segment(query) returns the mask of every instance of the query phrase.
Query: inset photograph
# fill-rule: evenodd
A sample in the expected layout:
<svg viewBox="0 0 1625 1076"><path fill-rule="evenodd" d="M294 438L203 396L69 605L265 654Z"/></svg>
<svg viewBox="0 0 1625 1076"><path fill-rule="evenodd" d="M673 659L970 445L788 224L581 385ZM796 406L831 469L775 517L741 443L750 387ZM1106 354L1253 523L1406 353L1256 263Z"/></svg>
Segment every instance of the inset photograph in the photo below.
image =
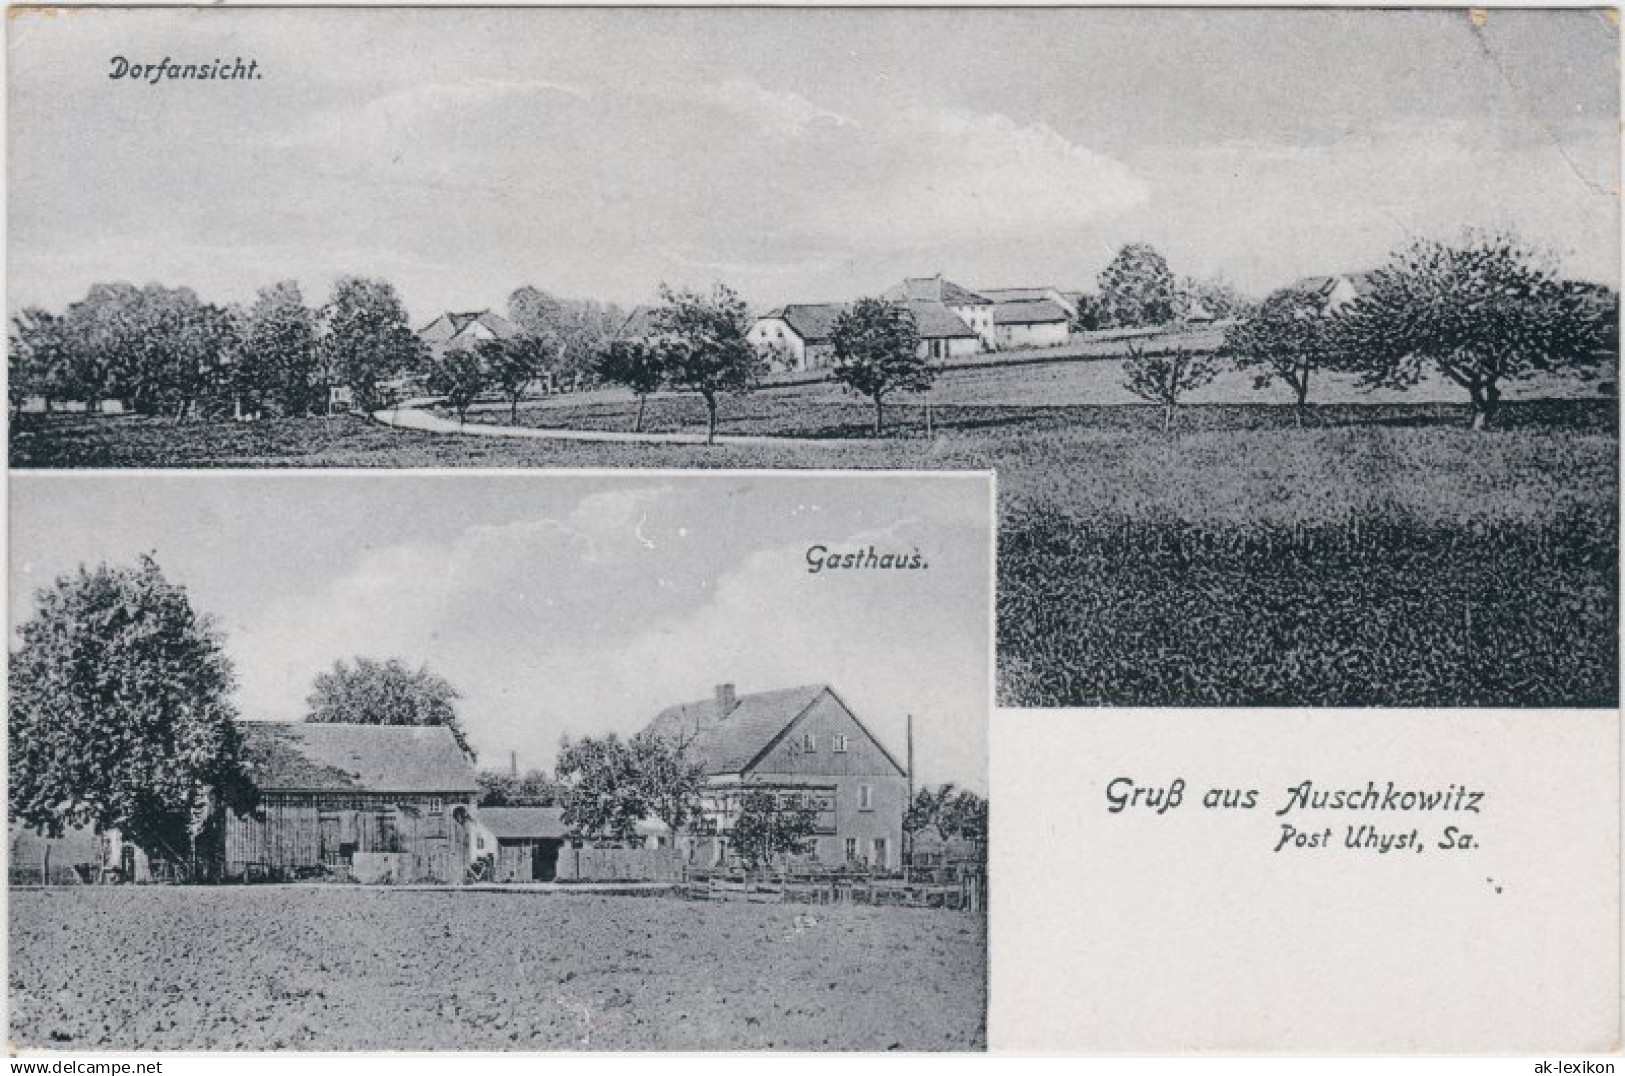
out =
<svg viewBox="0 0 1625 1076"><path fill-rule="evenodd" d="M984 1050L987 1039L988 716L992 701L993 482L990 475L389 474L18 475L11 480L9 803L10 1040L21 1050Z"/></svg>

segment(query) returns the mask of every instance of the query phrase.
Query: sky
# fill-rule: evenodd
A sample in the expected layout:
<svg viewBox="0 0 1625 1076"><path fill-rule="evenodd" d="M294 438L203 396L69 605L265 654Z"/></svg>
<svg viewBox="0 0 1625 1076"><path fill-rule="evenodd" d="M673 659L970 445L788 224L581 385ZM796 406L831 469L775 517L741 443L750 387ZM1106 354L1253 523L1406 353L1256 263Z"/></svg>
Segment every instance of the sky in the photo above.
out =
<svg viewBox="0 0 1625 1076"><path fill-rule="evenodd" d="M1413 237L1509 228L1558 256L1569 275L1618 284L1618 30L1607 12L1269 10L148 10L15 13L8 20L8 306L62 306L102 279L186 284L213 301L242 301L275 279L296 278L314 304L346 273L390 278L419 325L446 309L502 308L516 286L628 304L654 299L660 283L698 287L725 280L757 307L871 295L904 276L939 273L971 287L1051 285L1087 289L1121 244L1152 242L1180 275L1221 276L1255 296L1305 275L1371 268ZM116 55L135 63L257 60L259 80L139 84L109 77Z"/></svg>
<svg viewBox="0 0 1625 1076"><path fill-rule="evenodd" d="M633 734L665 706L711 698L718 683L733 682L740 694L823 682L832 686L895 755L903 757L907 714L914 717L918 780L986 790L991 673L991 477L971 474L912 477L724 474L497 475L148 474L140 482L100 475L11 476L9 625L12 632L35 612L35 592L82 565L129 564L151 552L170 581L184 585L194 609L213 617L237 671L239 714L256 720L300 720L315 673L357 655L429 666L461 691L460 716L483 765L551 768L561 735ZM808 572L807 550L815 544L834 550L919 551L929 567L908 571Z"/></svg>

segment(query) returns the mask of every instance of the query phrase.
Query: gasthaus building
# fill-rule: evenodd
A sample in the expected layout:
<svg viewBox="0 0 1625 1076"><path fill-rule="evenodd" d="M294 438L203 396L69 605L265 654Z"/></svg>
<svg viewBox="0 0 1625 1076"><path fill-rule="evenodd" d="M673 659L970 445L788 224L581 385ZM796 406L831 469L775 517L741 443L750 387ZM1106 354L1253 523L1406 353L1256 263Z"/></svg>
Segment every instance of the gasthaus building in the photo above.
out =
<svg viewBox="0 0 1625 1076"><path fill-rule="evenodd" d="M823 865L859 864L880 871L898 870L902 863L902 824L908 797L908 772L829 685L816 685L739 695L732 684L722 684L709 699L669 707L656 716L647 729L685 747L688 757L701 762L707 775L700 834L680 837L690 862L706 865L721 863L727 858L727 833L738 818L744 794L760 790L815 806L819 823L809 851Z"/></svg>

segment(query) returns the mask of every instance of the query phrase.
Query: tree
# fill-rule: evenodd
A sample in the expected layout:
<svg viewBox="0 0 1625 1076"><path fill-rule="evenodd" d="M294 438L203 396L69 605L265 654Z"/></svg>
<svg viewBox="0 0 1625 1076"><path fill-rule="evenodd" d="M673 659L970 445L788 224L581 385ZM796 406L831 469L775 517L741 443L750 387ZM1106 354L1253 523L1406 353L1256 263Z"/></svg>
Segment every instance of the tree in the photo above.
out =
<svg viewBox="0 0 1625 1076"><path fill-rule="evenodd" d="M1104 307L1099 296L1092 294L1081 294L1076 304L1076 313L1072 320L1071 329L1076 332L1089 332L1098 330L1106 327Z"/></svg>
<svg viewBox="0 0 1625 1076"><path fill-rule="evenodd" d="M71 303L63 313L62 324L66 362L60 386L65 395L84 400L88 409L94 411L103 400L128 395L129 386L128 358L139 345L140 327L134 314L141 300L140 290L128 283L94 283L84 299Z"/></svg>
<svg viewBox="0 0 1625 1076"><path fill-rule="evenodd" d="M1404 389L1415 385L1429 366L1468 392L1472 427L1480 430L1492 424L1500 404L1503 383L1566 367L1590 371L1599 352L1610 346L1618 326L1608 320L1593 288L1560 279L1554 266L1511 235L1470 235L1454 244L1422 239L1395 254L1387 265L1373 274L1369 289L1339 313L1339 342L1348 365L1360 372L1365 385Z"/></svg>
<svg viewBox="0 0 1625 1076"><path fill-rule="evenodd" d="M532 769L522 775L493 770L481 770L475 775L480 789L479 807L555 807L562 802L563 792L554 781L541 771Z"/></svg>
<svg viewBox="0 0 1625 1076"><path fill-rule="evenodd" d="M704 764L688 760L683 742L675 743L644 730L633 737L629 744L647 812L663 822L674 840L698 811L701 792L707 782Z"/></svg>
<svg viewBox="0 0 1625 1076"><path fill-rule="evenodd" d="M1204 313L1214 320L1221 321L1238 316L1246 309L1247 304L1229 281L1219 276L1204 278L1186 276L1179 281L1175 298L1175 315L1184 320L1198 314Z"/></svg>
<svg viewBox="0 0 1625 1076"><path fill-rule="evenodd" d="M61 325L66 358L64 388L95 410L102 400L117 398L127 401L133 410L149 414L169 411L178 422L186 417L212 386L237 345L237 326L225 310L202 302L189 288L168 289L155 284L139 288L126 283L94 284L85 297L66 308Z"/></svg>
<svg viewBox="0 0 1625 1076"><path fill-rule="evenodd" d="M1240 369L1254 372L1254 387L1261 390L1277 380L1289 388L1295 395L1297 425L1302 425L1312 378L1317 371L1335 365L1339 356L1333 320L1324 315L1320 298L1302 291L1284 289L1271 294L1256 310L1227 328L1221 350Z"/></svg>
<svg viewBox="0 0 1625 1076"><path fill-rule="evenodd" d="M1179 348L1167 353L1147 354L1143 344L1130 344L1124 366L1125 377L1124 386L1132 393L1163 408L1162 431L1169 432L1180 398L1187 392L1208 384L1217 375L1217 366L1212 356Z"/></svg>
<svg viewBox="0 0 1625 1076"><path fill-rule="evenodd" d="M307 700L308 712L303 720L314 723L351 723L404 726L449 726L458 745L471 759L477 756L466 740L455 704L462 697L449 682L423 665L414 671L396 658L381 662L357 656L353 668L338 660L330 671L317 673Z"/></svg>
<svg viewBox="0 0 1625 1076"><path fill-rule="evenodd" d="M592 301L561 299L527 284L512 293L508 301L509 318L524 335L535 337L545 342L560 375L570 374L577 377L591 372L601 351L613 337L624 318L620 310L612 304L602 304Z"/></svg>
<svg viewBox="0 0 1625 1076"><path fill-rule="evenodd" d="M762 360L748 340L749 316L742 298L720 282L706 295L690 291L676 292L663 283L660 290L664 305L652 315L659 336L655 344L661 353L660 362L669 384L678 390L698 393L706 404L708 420L707 444L714 444L718 419L717 397L721 392L744 392L755 386Z"/></svg>
<svg viewBox="0 0 1625 1076"><path fill-rule="evenodd" d="M382 403L379 386L385 379L421 369L426 359L426 349L409 327L405 310L391 283L377 278L345 277L339 280L322 315L324 327L321 350L327 376L332 381L349 385L359 406L369 411Z"/></svg>
<svg viewBox="0 0 1625 1076"><path fill-rule="evenodd" d="M286 416L308 415L315 403L318 362L317 314L306 305L297 283L288 279L259 290L255 301L244 316L240 344L234 356L230 378L236 411L258 411L264 404Z"/></svg>
<svg viewBox="0 0 1625 1076"><path fill-rule="evenodd" d="M1123 246L1098 277L1099 298L1105 327L1126 328L1162 325L1174 320L1176 295L1174 278L1163 256L1148 244L1133 243Z"/></svg>
<svg viewBox="0 0 1625 1076"><path fill-rule="evenodd" d="M757 869L771 862L773 856L803 853L807 841L817 830L817 809L799 794L754 789L746 792L741 799L739 816L727 834L729 845L750 869Z"/></svg>
<svg viewBox="0 0 1625 1076"><path fill-rule="evenodd" d="M946 783L935 788L927 787L917 789L904 815L903 828L910 836L929 829L935 829L945 840L949 833L943 828L944 814L952 802L957 791L954 783Z"/></svg>
<svg viewBox="0 0 1625 1076"><path fill-rule="evenodd" d="M485 372L486 381L497 388L510 405L510 420L516 422L518 406L528 386L546 371L553 357L552 347L544 337L522 333L509 339L481 341L476 348L476 353Z"/></svg>
<svg viewBox="0 0 1625 1076"><path fill-rule="evenodd" d="M8 402L14 420L25 400L31 396L41 396L48 411L53 397L60 396L69 376L69 363L63 318L38 308L25 307L12 318L8 352Z"/></svg>
<svg viewBox="0 0 1625 1076"><path fill-rule="evenodd" d="M938 814L937 827L945 839L956 838L973 841L980 845L986 841L988 829L988 805L986 800L969 790L960 790L942 804Z"/></svg>
<svg viewBox="0 0 1625 1076"><path fill-rule="evenodd" d="M669 741L645 730L625 741L613 734L600 738L585 738L562 745L554 775L564 787L564 821L571 831L593 839L632 840L637 824L651 817L661 819L674 838L696 814L705 780L704 766L686 759L683 743Z"/></svg>
<svg viewBox="0 0 1625 1076"><path fill-rule="evenodd" d="M634 750L612 732L601 738L588 737L562 744L555 769L555 776L564 789L564 822L571 832L590 839L624 841L634 838L636 825L650 813Z"/></svg>
<svg viewBox="0 0 1625 1076"><path fill-rule="evenodd" d="M486 376L479 354L473 349L457 347L445 350L430 360L426 385L430 392L442 396L455 412L460 423L465 421L468 408L485 388Z"/></svg>
<svg viewBox="0 0 1625 1076"><path fill-rule="evenodd" d="M665 374L662 364L663 352L659 347L643 340L618 339L611 342L599 352L594 369L601 380L624 386L634 392L638 400L634 431L642 432L647 398L662 385Z"/></svg>
<svg viewBox="0 0 1625 1076"><path fill-rule="evenodd" d="M11 653L9 745L9 804L12 818L56 837L67 827L91 826L101 833L114 828L149 854L178 860L186 849L198 819L211 802L235 809L245 808L252 793L241 763L241 742L230 697L235 675L211 620L194 612L183 587L169 583L152 557L142 557L134 567L82 568L36 594L37 610L16 632L21 645Z"/></svg>
<svg viewBox="0 0 1625 1076"><path fill-rule="evenodd" d="M880 299L868 298L859 300L837 317L831 335L835 357L830 376L849 390L868 397L875 407L875 436L880 436L883 430L884 397L893 390L922 391L930 388L937 370L922 353L915 317L907 307Z"/></svg>

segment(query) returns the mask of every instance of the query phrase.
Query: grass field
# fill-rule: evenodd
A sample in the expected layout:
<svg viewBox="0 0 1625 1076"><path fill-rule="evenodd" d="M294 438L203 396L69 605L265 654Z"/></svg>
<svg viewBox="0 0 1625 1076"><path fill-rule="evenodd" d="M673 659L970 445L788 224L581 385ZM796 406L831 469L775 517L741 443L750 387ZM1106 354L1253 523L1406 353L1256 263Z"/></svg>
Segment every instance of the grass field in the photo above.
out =
<svg viewBox="0 0 1625 1076"><path fill-rule="evenodd" d="M981 916L925 909L688 903L672 898L512 892L402 892L344 887L90 887L10 892L10 1037L22 1049L592 1050L961 1050L985 1048L986 934Z"/></svg>
<svg viewBox="0 0 1625 1076"><path fill-rule="evenodd" d="M1152 407L1071 403L1093 363L969 372L934 389L929 437L922 403L893 405L888 437L869 439L869 408L825 385L725 400L724 431L854 440L782 447L592 444L447 436L392 430L345 418L179 428L151 420L60 418L13 436L13 465L644 467L994 469L1000 494L1000 701L1007 705L1264 704L1610 706L1617 700L1617 403L1590 386L1530 385L1557 398L1509 402L1491 431L1471 432L1460 401L1318 404L1298 429L1292 407L1255 403L1210 403L1182 408L1174 437L1161 436ZM633 400L606 393L541 402L520 411L525 424L630 429ZM647 426L657 430L695 429L704 421L695 399L665 396L650 400ZM506 422L506 410L491 409L474 418Z"/></svg>

